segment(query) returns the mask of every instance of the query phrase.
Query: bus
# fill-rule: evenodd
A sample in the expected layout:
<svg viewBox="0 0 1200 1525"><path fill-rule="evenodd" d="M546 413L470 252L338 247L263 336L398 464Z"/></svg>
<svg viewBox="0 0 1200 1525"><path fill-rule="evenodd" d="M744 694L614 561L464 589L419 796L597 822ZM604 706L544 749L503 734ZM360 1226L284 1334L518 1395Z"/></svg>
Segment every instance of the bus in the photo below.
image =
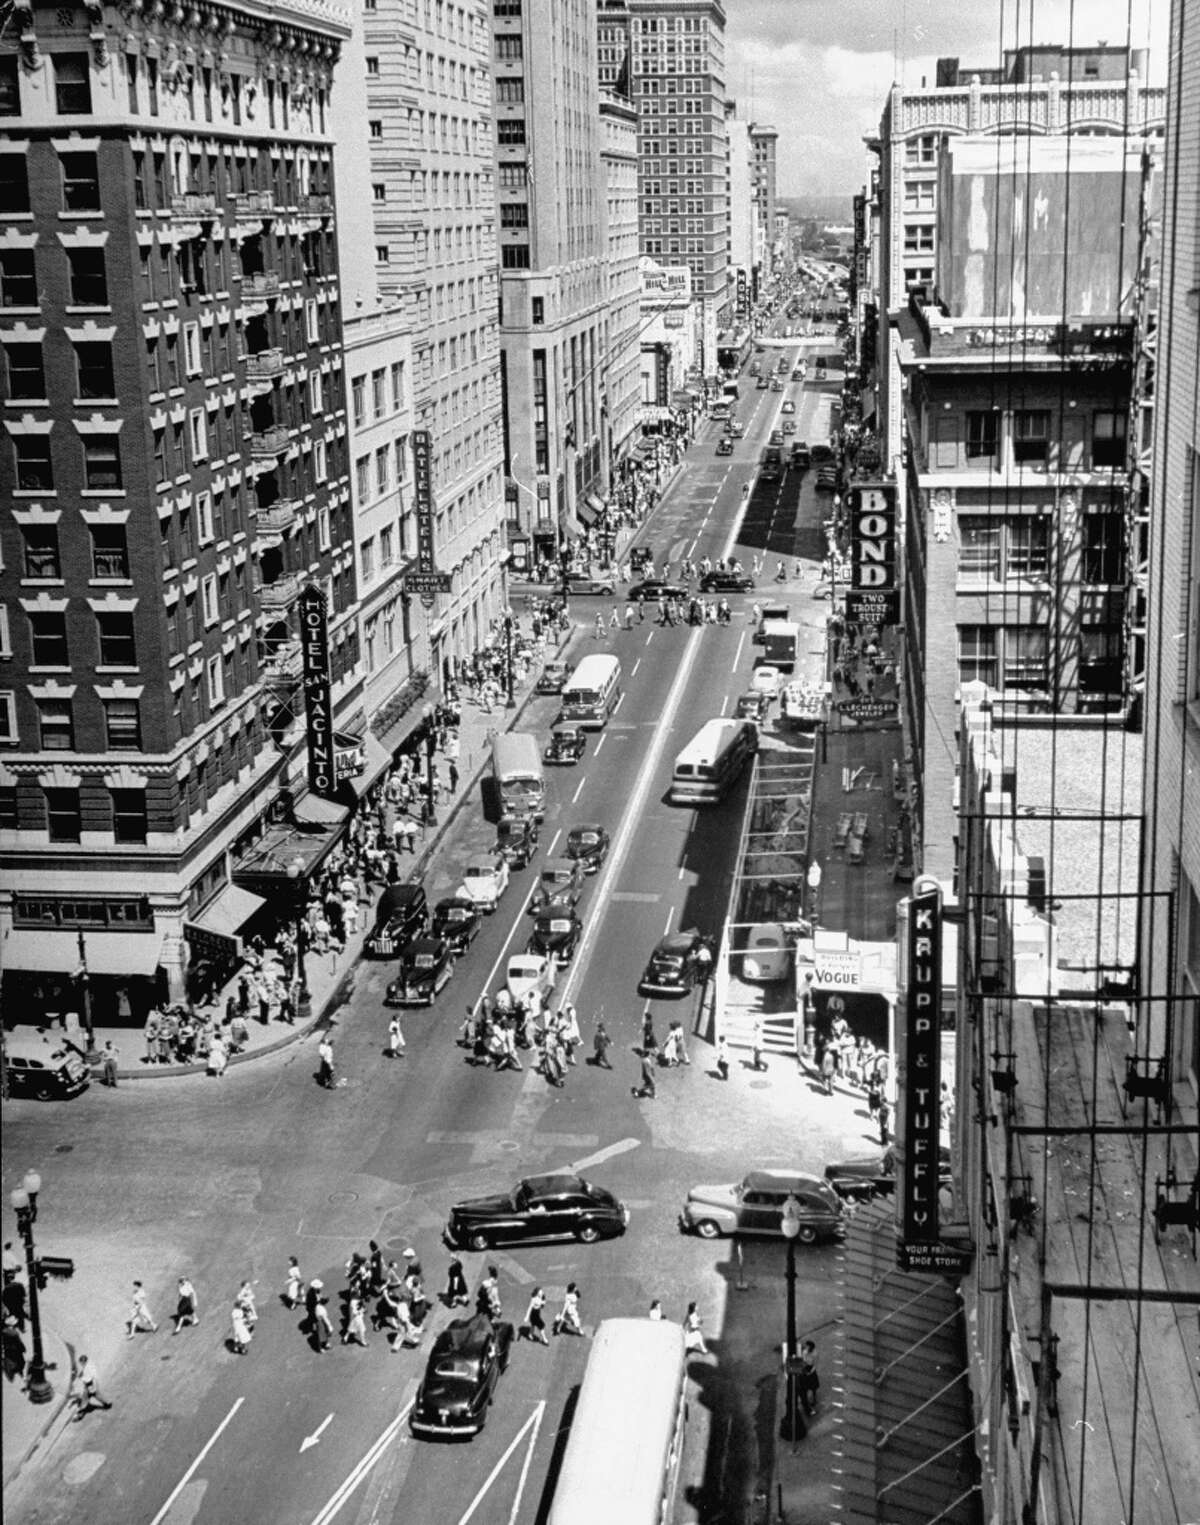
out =
<svg viewBox="0 0 1200 1525"><path fill-rule="evenodd" d="M746 763L757 752L758 732L754 722L744 719L722 718L708 721L677 756L668 797L672 804L694 804L719 802L738 779Z"/></svg>
<svg viewBox="0 0 1200 1525"><path fill-rule="evenodd" d="M548 1518L548 1525L670 1525L681 1463L687 1415L684 1333L678 1324L641 1318L616 1318L602 1321L595 1332Z"/></svg>
<svg viewBox="0 0 1200 1525"><path fill-rule="evenodd" d="M501 816L532 816L540 822L544 817L545 780L540 747L534 734L520 732L501 732L495 738L493 744L493 769Z"/></svg>
<svg viewBox="0 0 1200 1525"><path fill-rule="evenodd" d="M564 686L562 694L561 720L571 722L588 729L602 729L620 699L620 663L615 655L596 654L585 657L576 667Z"/></svg>
<svg viewBox="0 0 1200 1525"><path fill-rule="evenodd" d="M709 418L714 421L722 421L727 420L733 415L735 398L723 397L713 401L709 410Z"/></svg>

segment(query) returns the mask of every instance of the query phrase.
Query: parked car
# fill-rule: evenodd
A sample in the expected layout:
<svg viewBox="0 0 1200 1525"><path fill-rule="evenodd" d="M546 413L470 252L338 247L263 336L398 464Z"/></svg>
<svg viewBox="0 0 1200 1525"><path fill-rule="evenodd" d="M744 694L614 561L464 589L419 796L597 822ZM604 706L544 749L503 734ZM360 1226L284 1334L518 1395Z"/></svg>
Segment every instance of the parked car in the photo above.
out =
<svg viewBox="0 0 1200 1525"><path fill-rule="evenodd" d="M398 975L386 988L385 1005L431 1005L440 991L449 981L453 973L455 961L453 950L445 939L431 937L421 937L414 940L401 950Z"/></svg>
<svg viewBox="0 0 1200 1525"><path fill-rule="evenodd" d="M793 369L791 378L793 382L803 382L806 377L806 372L804 366L800 366Z"/></svg>
<svg viewBox="0 0 1200 1525"><path fill-rule="evenodd" d="M663 936L653 951L637 987L640 995L686 995L712 964L712 943L695 928Z"/></svg>
<svg viewBox="0 0 1200 1525"><path fill-rule="evenodd" d="M812 446L811 454L813 463L817 465L834 462L836 458L834 448L827 443L820 442Z"/></svg>
<svg viewBox="0 0 1200 1525"><path fill-rule="evenodd" d="M683 598L688 596L688 589L680 584L656 578L646 580L633 585L629 590L628 597L631 601L636 601L639 597L649 602L657 601L659 597L670 598Z"/></svg>
<svg viewBox="0 0 1200 1525"><path fill-rule="evenodd" d="M720 570L714 570L702 575L700 582L700 590L705 593L722 592L741 592L753 590L755 586L754 578L743 572L735 572Z"/></svg>
<svg viewBox="0 0 1200 1525"><path fill-rule="evenodd" d="M781 690L782 684L782 674L779 668L769 664L763 664L756 668L752 674L751 685L753 690L762 694L770 701L776 700Z"/></svg>
<svg viewBox="0 0 1200 1525"><path fill-rule="evenodd" d="M813 585L811 596L819 600L832 598L835 590L835 585L827 579L820 579ZM843 584L843 591L846 584Z"/></svg>
<svg viewBox="0 0 1200 1525"><path fill-rule="evenodd" d="M770 705L766 696L760 692L750 691L739 696L736 702L735 713L736 718L748 718L759 724L764 723L768 717Z"/></svg>
<svg viewBox="0 0 1200 1525"><path fill-rule="evenodd" d="M91 1079L83 1057L78 1048L60 1035L48 1033L43 1037L8 1034L4 1037L4 1052L9 1094L13 1097L26 1096L42 1101L72 1097L87 1089Z"/></svg>
<svg viewBox="0 0 1200 1525"><path fill-rule="evenodd" d="M752 644L765 645L765 636L764 631L767 623L773 621L786 621L790 619L790 613L788 604L778 602L763 605L761 620L752 635Z"/></svg>
<svg viewBox="0 0 1200 1525"><path fill-rule="evenodd" d="M391 957L407 942L424 932L428 919L428 905L424 889L420 884L394 884L386 887L377 906L375 927L365 943L365 951L370 955L378 957Z"/></svg>
<svg viewBox="0 0 1200 1525"><path fill-rule="evenodd" d="M585 873L589 875L598 872L607 854L610 844L609 834L598 824L586 823L570 828L565 845L566 856L582 866Z"/></svg>
<svg viewBox="0 0 1200 1525"><path fill-rule="evenodd" d="M734 418L729 421L728 433L734 438L739 439L745 436L745 425L740 419Z"/></svg>
<svg viewBox="0 0 1200 1525"><path fill-rule="evenodd" d="M786 398L782 405L781 411L783 415L791 415L795 413L795 402L790 398Z"/></svg>
<svg viewBox="0 0 1200 1525"><path fill-rule="evenodd" d="M547 860L544 864L530 900L529 909L535 913L553 903L575 906L581 897L585 874L583 864L569 856Z"/></svg>
<svg viewBox="0 0 1200 1525"><path fill-rule="evenodd" d="M802 441L794 441L791 448L791 463L793 468L808 468L811 464L811 453L806 442Z"/></svg>
<svg viewBox="0 0 1200 1525"><path fill-rule="evenodd" d="M756 389L767 389L770 384L769 380L765 375L759 374L756 380Z"/></svg>
<svg viewBox="0 0 1200 1525"><path fill-rule="evenodd" d="M552 730L543 754L544 761L551 764L572 765L577 763L586 750L586 734L582 729L572 726L560 726Z"/></svg>
<svg viewBox="0 0 1200 1525"><path fill-rule="evenodd" d="M818 473L816 480L816 487L818 491L827 492L836 492L838 484L836 471L831 468L822 468Z"/></svg>
<svg viewBox="0 0 1200 1525"><path fill-rule="evenodd" d="M465 951L477 936L481 923L480 912L472 901L458 897L449 897L439 901L435 906L430 930L433 937L444 939L456 955Z"/></svg>
<svg viewBox="0 0 1200 1525"><path fill-rule="evenodd" d="M787 978L792 968L793 949L781 923L760 923L750 928L746 947L741 957L741 979L757 983L775 983Z"/></svg>
<svg viewBox="0 0 1200 1525"><path fill-rule="evenodd" d="M537 850L540 829L536 818L531 815L505 815L498 824L496 850L511 868L523 868L528 865Z"/></svg>
<svg viewBox="0 0 1200 1525"><path fill-rule="evenodd" d="M611 596L615 593L615 584L609 579L595 577L585 573L569 573L566 578L564 591L569 594Z"/></svg>
<svg viewBox="0 0 1200 1525"><path fill-rule="evenodd" d="M559 662L550 662L545 664L535 684L535 693L545 695L560 694L571 671L570 664Z"/></svg>
<svg viewBox="0 0 1200 1525"><path fill-rule="evenodd" d="M800 1224L796 1238L802 1244L812 1244L822 1239L839 1238L845 1233L846 1211L843 1201L827 1182L808 1174L777 1169L748 1172L742 1181L727 1185L702 1185L690 1190L680 1218L680 1229L708 1238L735 1235L782 1237L782 1211L788 1197L795 1197Z"/></svg>
<svg viewBox="0 0 1200 1525"><path fill-rule="evenodd" d="M501 896L508 885L510 876L508 864L500 854L479 858L469 863L464 872L463 882L456 893L460 897L470 900L479 910L489 913L494 912Z"/></svg>
<svg viewBox="0 0 1200 1525"><path fill-rule="evenodd" d="M553 992L555 981L555 962L542 953L533 952L510 956L506 970L506 988L515 1004L525 1004L535 992L544 1003Z"/></svg>
<svg viewBox="0 0 1200 1525"><path fill-rule="evenodd" d="M582 932L582 924L574 909L568 906L552 906L537 913L528 945L528 952L545 956L560 966L568 964L575 954Z"/></svg>
<svg viewBox="0 0 1200 1525"><path fill-rule="evenodd" d="M785 436L794 435L796 427L794 419L788 418L783 421L782 431Z"/></svg>
<svg viewBox="0 0 1200 1525"><path fill-rule="evenodd" d="M734 453L732 438L726 435L722 435L717 442L715 452L717 456L729 456Z"/></svg>
<svg viewBox="0 0 1200 1525"><path fill-rule="evenodd" d="M574 1238L584 1243L622 1235L629 1223L629 1210L613 1193L572 1174L552 1174L523 1179L509 1192L452 1206L444 1235L450 1246L482 1250L498 1244Z"/></svg>
<svg viewBox="0 0 1200 1525"><path fill-rule="evenodd" d="M507 1368L515 1330L510 1322L493 1323L485 1312L454 1320L438 1335L430 1353L425 1374L415 1398L409 1421L414 1434L436 1436L474 1436L482 1430L501 1375Z"/></svg>
<svg viewBox="0 0 1200 1525"><path fill-rule="evenodd" d="M771 379L770 388L773 392L781 392L783 389L783 385L781 379L777 376Z"/></svg>
<svg viewBox="0 0 1200 1525"><path fill-rule="evenodd" d="M769 439L769 445L781 446L784 442L783 432L780 428L776 428L771 431Z"/></svg>
<svg viewBox="0 0 1200 1525"><path fill-rule="evenodd" d="M853 1158L826 1166L824 1174L826 1180L842 1198L852 1201L866 1201L878 1197L890 1197L894 1195L896 1183L896 1157L891 1148L880 1154ZM943 1144L939 1149L939 1186L943 1189L952 1188L950 1150Z"/></svg>

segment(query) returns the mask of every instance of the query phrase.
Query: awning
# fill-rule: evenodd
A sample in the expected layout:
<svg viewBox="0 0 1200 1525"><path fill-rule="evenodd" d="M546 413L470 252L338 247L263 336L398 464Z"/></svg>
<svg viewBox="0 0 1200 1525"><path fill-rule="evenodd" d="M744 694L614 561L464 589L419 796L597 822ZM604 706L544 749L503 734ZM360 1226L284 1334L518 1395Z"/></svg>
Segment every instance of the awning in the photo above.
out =
<svg viewBox="0 0 1200 1525"><path fill-rule="evenodd" d="M0 968L44 973L77 974L81 965L78 933L74 931L27 929L13 929L0 945ZM84 931L84 943L88 974L152 976L159 965L162 941L156 933Z"/></svg>
<svg viewBox="0 0 1200 1525"><path fill-rule="evenodd" d="M533 526L532 533L539 537L555 537L557 533L557 525L555 520L550 518L539 518Z"/></svg>
<svg viewBox="0 0 1200 1525"><path fill-rule="evenodd" d="M266 904L263 898L233 884L228 884L220 892L197 916L191 919L193 925L225 936L234 937L240 927Z"/></svg>
<svg viewBox="0 0 1200 1525"><path fill-rule="evenodd" d="M848 1525L926 1525L934 1518L945 1525L981 1525L982 1509L961 1301L952 1282L942 1276L901 1272L896 1265L895 1203L882 1200L859 1209L848 1227L844 1257L844 1398L837 1412L840 1431L841 1518Z"/></svg>
<svg viewBox="0 0 1200 1525"><path fill-rule="evenodd" d="M348 807L313 793L308 793L295 803L294 811L297 824L324 825L333 825L343 822L348 814Z"/></svg>
<svg viewBox="0 0 1200 1525"><path fill-rule="evenodd" d="M295 826L279 825L270 827L254 845L250 853L236 865L233 876L235 883L267 897L292 884L294 877L304 878L312 874L341 838L340 826L299 825ZM339 806L339 822L343 822L348 814L347 807ZM296 877L289 873L289 868L297 868Z"/></svg>
<svg viewBox="0 0 1200 1525"><path fill-rule="evenodd" d="M374 734L367 732L363 739L364 769L359 775L350 777L348 781L357 797L362 798L375 783L383 772L391 764L391 755Z"/></svg>
<svg viewBox="0 0 1200 1525"><path fill-rule="evenodd" d="M586 499L577 503L576 512L578 519L587 527L591 527L595 522L598 516L599 510L593 506L593 500L590 496Z"/></svg>

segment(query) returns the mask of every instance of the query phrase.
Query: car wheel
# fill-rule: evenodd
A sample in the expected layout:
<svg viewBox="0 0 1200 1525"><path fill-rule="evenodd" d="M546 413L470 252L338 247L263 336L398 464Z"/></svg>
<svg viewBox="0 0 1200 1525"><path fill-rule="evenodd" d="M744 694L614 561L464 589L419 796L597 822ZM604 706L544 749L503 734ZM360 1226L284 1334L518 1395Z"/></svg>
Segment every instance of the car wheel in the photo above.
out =
<svg viewBox="0 0 1200 1525"><path fill-rule="evenodd" d="M468 1244L470 1248L476 1251L482 1251L487 1250L490 1246L490 1237L486 1232L477 1230L468 1236Z"/></svg>
<svg viewBox="0 0 1200 1525"><path fill-rule="evenodd" d="M600 1237L599 1231L593 1224L587 1223L580 1227L577 1232L577 1236L580 1242L587 1244L595 1243Z"/></svg>
<svg viewBox="0 0 1200 1525"><path fill-rule="evenodd" d="M720 1237L721 1232L719 1227L713 1220L701 1220L696 1226L696 1231L699 1236L705 1239L711 1240Z"/></svg>
<svg viewBox="0 0 1200 1525"><path fill-rule="evenodd" d="M53 1088L46 1084L40 1084L33 1092L34 1099L44 1102L51 1100L54 1094Z"/></svg>
<svg viewBox="0 0 1200 1525"><path fill-rule="evenodd" d="M799 1242L808 1245L815 1243L817 1239L817 1231L812 1225L806 1224L801 1224L797 1232L796 1236Z"/></svg>
<svg viewBox="0 0 1200 1525"><path fill-rule="evenodd" d="M605 586L599 590L601 596L613 596L614 592L614 588Z"/></svg>

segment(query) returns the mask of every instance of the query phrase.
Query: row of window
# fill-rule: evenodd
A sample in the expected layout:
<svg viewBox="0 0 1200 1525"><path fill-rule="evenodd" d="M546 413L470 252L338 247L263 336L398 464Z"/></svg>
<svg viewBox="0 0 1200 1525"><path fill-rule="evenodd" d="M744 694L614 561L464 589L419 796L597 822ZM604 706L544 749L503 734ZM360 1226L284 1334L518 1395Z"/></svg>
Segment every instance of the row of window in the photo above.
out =
<svg viewBox="0 0 1200 1525"><path fill-rule="evenodd" d="M998 692L1028 692L1045 697L1051 686L1049 663L1049 633L1044 626L963 625L958 628L958 671L960 685L979 680ZM1079 632L1077 686L1083 693L1109 693L1119 691L1123 635L1119 626L1084 627Z"/></svg>
<svg viewBox="0 0 1200 1525"><path fill-rule="evenodd" d="M393 362L389 367L374 368L370 375L370 419L378 421L387 416L389 412L399 412L404 406L404 362ZM368 424L368 376L364 373L352 378L351 393L354 426L360 428Z"/></svg>
<svg viewBox="0 0 1200 1525"><path fill-rule="evenodd" d="M63 581L63 568L57 523L27 522L19 525L21 540L20 572L24 579L42 581ZM130 567L125 523L105 523L89 524L90 548L90 575L93 579L126 581L130 579Z"/></svg>
<svg viewBox="0 0 1200 1525"><path fill-rule="evenodd" d="M74 751L76 746L75 718L76 702L71 698L40 698L34 701L37 715L36 745L40 751ZM134 697L99 700L104 725L104 751L141 751L142 743L140 701ZM0 724L7 724L10 717L6 708L0 711ZM0 739L16 742L16 729L14 723L11 733Z"/></svg>
<svg viewBox="0 0 1200 1525"><path fill-rule="evenodd" d="M1051 540L1049 516L1018 516L1001 519L960 513L958 520L959 535L958 576L959 583L1002 581L1009 578L1048 579L1051 569ZM1120 586L1124 583L1126 553L1124 519L1120 513L1084 513L1080 522L1079 580L1087 586Z"/></svg>
<svg viewBox="0 0 1200 1525"><path fill-rule="evenodd" d="M77 444L81 458L83 490L96 492L123 492L123 480L119 436L114 433L78 437ZM12 436L17 491L47 493L55 491L50 434L22 435Z"/></svg>
<svg viewBox="0 0 1200 1525"><path fill-rule="evenodd" d="M377 537L372 535L360 542L359 550L361 571L365 583L374 578L377 567L382 572L394 567L398 560L406 560L409 554L406 543L407 517L402 517L381 529ZM378 563L375 557L378 550Z"/></svg>
<svg viewBox="0 0 1200 1525"><path fill-rule="evenodd" d="M71 351L74 363L73 395L76 399L93 400L113 400L116 396L112 344L107 341L74 341ZM45 362L42 342L12 342L6 338L3 345L8 397L17 400L44 400L48 397Z"/></svg>
<svg viewBox="0 0 1200 1525"><path fill-rule="evenodd" d="M360 505L391 490L394 470L395 484L400 489L407 480L409 444L408 435L396 439L393 445L385 445L357 457L355 464L355 486L357 499Z"/></svg>
<svg viewBox="0 0 1200 1525"><path fill-rule="evenodd" d="M1083 466L1084 418L1073 412L1064 416L1062 433L1057 439L1052 431L1053 417L1049 409L1017 409L1012 411L1010 443L1015 464L1047 463L1061 454L1064 469L1077 469ZM930 448L931 466L952 468L958 464L960 443L967 460L997 460L1001 451L1003 418L1000 409L966 410L961 422L957 416L935 416L932 422ZM1090 457L1092 469L1119 468L1126 464L1127 414L1113 409L1100 409L1090 414Z"/></svg>

